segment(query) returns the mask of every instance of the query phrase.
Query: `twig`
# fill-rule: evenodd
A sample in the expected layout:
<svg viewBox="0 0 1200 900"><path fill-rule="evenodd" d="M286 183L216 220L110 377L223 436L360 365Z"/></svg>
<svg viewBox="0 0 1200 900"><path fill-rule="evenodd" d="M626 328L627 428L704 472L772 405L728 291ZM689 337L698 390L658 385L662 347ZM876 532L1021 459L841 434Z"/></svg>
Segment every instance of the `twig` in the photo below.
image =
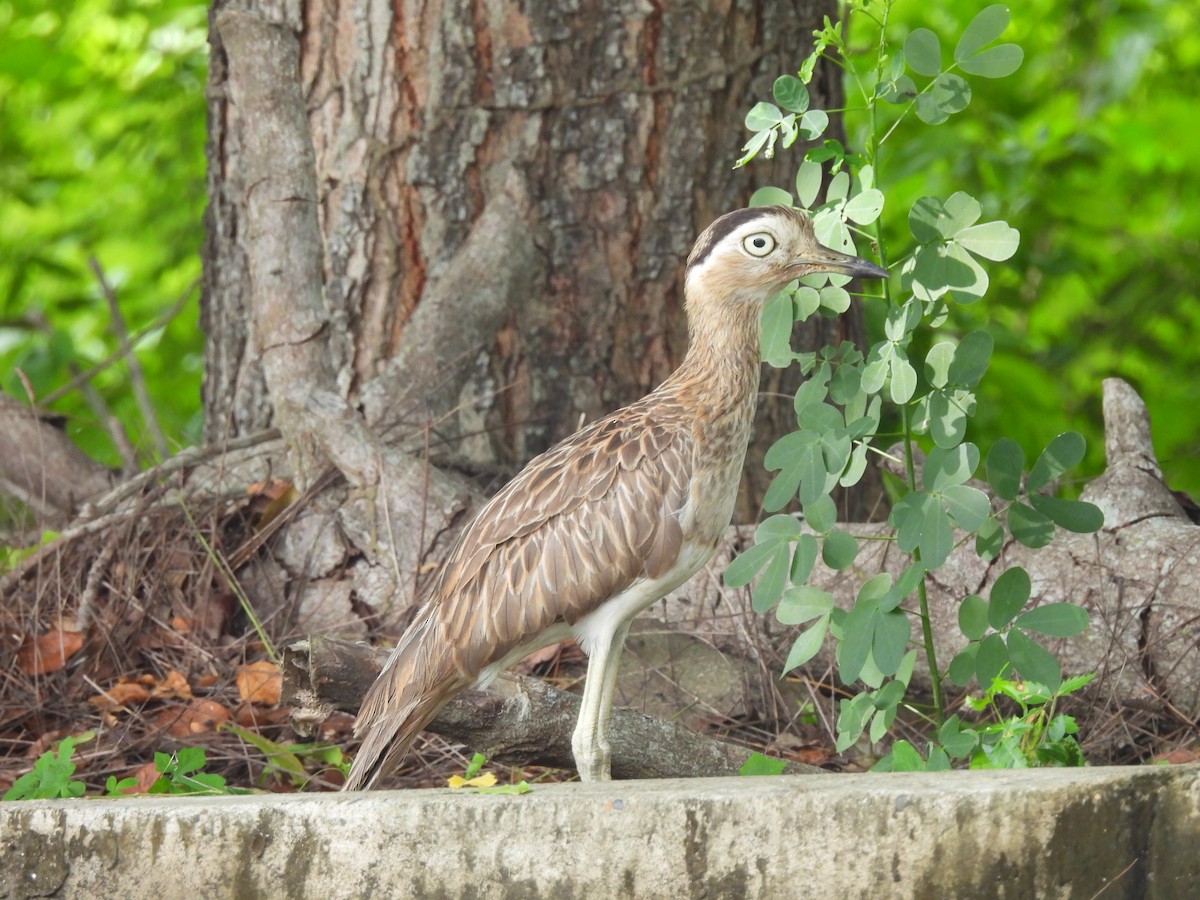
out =
<svg viewBox="0 0 1200 900"><path fill-rule="evenodd" d="M127 349L120 348L90 367L79 372L68 382L45 395L35 407L44 409L66 394L76 389L126 355ZM192 293L199 285L199 278L191 283L171 306L150 323L139 330L130 338L129 347L134 347L148 336L164 326L178 315L189 300Z"/></svg>
<svg viewBox="0 0 1200 900"><path fill-rule="evenodd" d="M99 588L118 545L121 532L118 528L112 528L100 553L90 565L84 588L77 607L76 619L79 630L86 631L89 625Z"/></svg>
<svg viewBox="0 0 1200 900"><path fill-rule="evenodd" d="M123 315L120 310L114 290L106 278L98 259L94 256L89 256L88 263L96 277L109 308L112 329L118 340L121 353L126 359L133 391L145 425L150 433L159 459L168 456L168 446L160 427L147 390L143 371L136 356Z"/></svg>

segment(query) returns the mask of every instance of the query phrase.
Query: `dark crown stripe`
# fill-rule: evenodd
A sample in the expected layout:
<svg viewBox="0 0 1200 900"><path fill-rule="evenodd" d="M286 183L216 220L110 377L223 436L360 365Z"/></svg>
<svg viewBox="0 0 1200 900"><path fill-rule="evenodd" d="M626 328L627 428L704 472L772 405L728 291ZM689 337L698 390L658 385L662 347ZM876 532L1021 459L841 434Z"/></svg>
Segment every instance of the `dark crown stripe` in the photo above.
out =
<svg viewBox="0 0 1200 900"><path fill-rule="evenodd" d="M714 221L698 240L687 262L688 269L703 263L716 245L733 232L742 226L769 215L777 215L783 212L796 215L793 210L778 205L739 209L726 214Z"/></svg>

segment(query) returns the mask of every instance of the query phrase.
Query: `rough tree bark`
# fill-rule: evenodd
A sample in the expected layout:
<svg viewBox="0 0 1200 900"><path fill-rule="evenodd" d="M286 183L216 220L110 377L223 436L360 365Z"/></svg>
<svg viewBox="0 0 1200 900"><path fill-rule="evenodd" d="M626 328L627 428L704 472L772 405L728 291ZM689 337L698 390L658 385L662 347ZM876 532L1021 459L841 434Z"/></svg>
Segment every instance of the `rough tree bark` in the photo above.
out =
<svg viewBox="0 0 1200 900"><path fill-rule="evenodd" d="M244 577L270 604L299 603L305 629L364 633L353 604L380 610L419 594L416 573L444 550L475 496L456 470L498 481L581 423L645 393L678 363L686 347L677 276L696 233L717 214L742 204L757 185L788 182L790 162L732 171L745 108L801 57L828 4L816 2L674 5L586 2L573 8L503 3L217 3L212 14L208 223L202 315L207 338L206 437L214 443L276 425L289 455L269 462L305 489L338 471L350 486L310 498L267 559L252 563ZM791 415L788 403L766 403L750 463L743 509L753 511L765 477L756 461ZM861 336L856 312L842 321L821 320L803 340L813 344ZM822 103L837 105L835 78L813 86ZM788 388L776 375L766 392Z"/></svg>

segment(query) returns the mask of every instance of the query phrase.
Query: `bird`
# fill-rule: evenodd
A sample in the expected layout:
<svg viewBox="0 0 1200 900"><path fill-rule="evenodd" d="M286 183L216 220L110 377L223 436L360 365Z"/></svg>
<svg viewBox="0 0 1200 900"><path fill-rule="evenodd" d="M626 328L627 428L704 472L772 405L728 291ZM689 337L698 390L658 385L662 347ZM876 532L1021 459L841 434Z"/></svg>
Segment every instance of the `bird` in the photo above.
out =
<svg viewBox="0 0 1200 900"><path fill-rule="evenodd" d="M611 778L611 753L607 733L620 656L633 617L689 579L708 561L731 520L755 412L760 376L761 311L766 301L796 279L819 272L885 279L888 272L870 261L822 246L806 213L783 205L737 209L716 219L697 239L684 267L684 299L690 344L681 365L649 395L589 424L529 462L465 527L436 575L427 600L404 633L363 700L354 727L361 744L343 789L367 789L398 766L416 737L451 697L469 687L484 688L501 672L538 649L574 638L589 658L580 709L571 747L582 782Z"/></svg>

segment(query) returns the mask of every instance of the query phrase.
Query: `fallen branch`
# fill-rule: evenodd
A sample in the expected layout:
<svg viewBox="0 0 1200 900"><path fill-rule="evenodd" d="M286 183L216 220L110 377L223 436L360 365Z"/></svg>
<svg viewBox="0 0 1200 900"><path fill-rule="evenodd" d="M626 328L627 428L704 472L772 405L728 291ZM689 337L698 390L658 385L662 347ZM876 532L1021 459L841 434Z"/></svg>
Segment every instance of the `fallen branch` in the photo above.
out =
<svg viewBox="0 0 1200 900"><path fill-rule="evenodd" d="M570 739L579 713L580 698L531 677L503 676L487 691L466 691L450 701L429 726L430 731L462 743L498 762L574 768ZM282 665L284 676L282 703L293 705L293 725L303 735L336 709L353 712L385 661L388 653L364 644L314 636L285 648ZM748 748L713 739L629 709L616 708L608 731L613 751L613 776L622 779L735 775L753 751ZM783 772L790 774L822 774L822 769L789 761Z"/></svg>

